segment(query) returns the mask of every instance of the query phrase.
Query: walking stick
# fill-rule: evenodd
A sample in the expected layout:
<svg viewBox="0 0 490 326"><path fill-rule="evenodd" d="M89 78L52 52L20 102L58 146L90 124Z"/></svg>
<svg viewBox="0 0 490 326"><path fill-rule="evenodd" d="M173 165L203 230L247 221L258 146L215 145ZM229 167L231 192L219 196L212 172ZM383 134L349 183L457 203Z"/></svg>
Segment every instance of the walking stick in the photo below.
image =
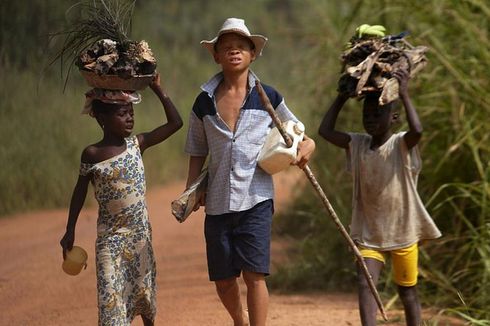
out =
<svg viewBox="0 0 490 326"><path fill-rule="evenodd" d="M333 208L321 187L312 172L309 166L305 165L306 166L302 169L320 197L330 216L356 256L357 260L366 279L384 320L388 321L385 310L372 278L368 270L364 260L359 250L351 238L342 224ZM257 81L256 84L259 94L262 103L270 115L275 125L282 136L287 146L291 148L293 141L284 129L268 97L264 91L259 81Z"/></svg>

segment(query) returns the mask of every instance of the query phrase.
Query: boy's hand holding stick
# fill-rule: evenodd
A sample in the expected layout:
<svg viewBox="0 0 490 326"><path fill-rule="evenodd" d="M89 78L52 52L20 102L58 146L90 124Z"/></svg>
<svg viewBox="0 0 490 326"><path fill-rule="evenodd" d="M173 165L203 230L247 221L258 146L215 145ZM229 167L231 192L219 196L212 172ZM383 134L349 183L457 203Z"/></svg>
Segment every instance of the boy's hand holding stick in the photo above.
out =
<svg viewBox="0 0 490 326"><path fill-rule="evenodd" d="M324 192L307 164L302 169L320 197L325 207L339 230L348 243L355 255L363 273L368 281L369 286L384 320L388 320L386 314L385 310L372 278L368 270L364 260L359 250L342 224ZM256 84L260 97L262 103L270 115L276 127L277 127L288 147L292 146L293 142L292 140L283 128L281 122L276 113L270 101L258 80Z"/></svg>

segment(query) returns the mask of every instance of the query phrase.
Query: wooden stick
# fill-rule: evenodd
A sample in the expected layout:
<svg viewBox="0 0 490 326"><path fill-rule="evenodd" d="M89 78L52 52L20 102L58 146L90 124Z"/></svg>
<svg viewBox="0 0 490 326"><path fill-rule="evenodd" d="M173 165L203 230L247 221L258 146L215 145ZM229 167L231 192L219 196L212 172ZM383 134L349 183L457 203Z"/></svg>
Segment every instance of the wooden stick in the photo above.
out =
<svg viewBox="0 0 490 326"><path fill-rule="evenodd" d="M303 170L306 176L313 186L322 201L330 216L356 256L357 260L366 279L384 320L387 321L386 313L378 292L371 276L368 270L364 260L359 250L339 219L323 190L316 179L308 165L304 166ZM292 147L293 141L283 128L282 123L278 117L269 99L258 80L256 84L259 94L262 103L270 115L276 127L277 127L288 147Z"/></svg>

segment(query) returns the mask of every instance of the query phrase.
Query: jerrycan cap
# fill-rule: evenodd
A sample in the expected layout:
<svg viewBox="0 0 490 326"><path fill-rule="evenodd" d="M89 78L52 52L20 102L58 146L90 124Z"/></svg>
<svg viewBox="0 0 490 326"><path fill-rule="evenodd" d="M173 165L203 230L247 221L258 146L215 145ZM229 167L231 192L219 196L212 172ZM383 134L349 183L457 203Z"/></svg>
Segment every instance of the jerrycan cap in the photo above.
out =
<svg viewBox="0 0 490 326"><path fill-rule="evenodd" d="M293 128L294 132L298 135L300 135L304 133L305 131L305 127L303 123L299 121L293 126Z"/></svg>

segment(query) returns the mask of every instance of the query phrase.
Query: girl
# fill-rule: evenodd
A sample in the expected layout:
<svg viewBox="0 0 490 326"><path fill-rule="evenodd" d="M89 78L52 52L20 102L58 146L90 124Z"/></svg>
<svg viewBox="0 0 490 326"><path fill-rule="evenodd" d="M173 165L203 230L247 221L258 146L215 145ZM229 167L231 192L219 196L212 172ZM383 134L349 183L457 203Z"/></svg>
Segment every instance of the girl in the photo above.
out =
<svg viewBox="0 0 490 326"><path fill-rule="evenodd" d="M155 299L155 265L151 242L151 228L148 217L145 198L145 181L144 168L141 155L147 148L160 143L181 128L182 120L173 103L160 87L160 78L157 74L150 87L162 103L168 122L149 132L130 136L134 125L133 103L138 103L140 99L136 92L93 90L87 93L87 103L85 112L96 118L103 131L103 137L99 142L89 146L82 151L80 174L72 196L66 232L60 242L63 249L63 257L73 246L75 235L75 225L85 200L89 181L93 184L99 207L97 226L96 253L96 265L99 319L99 325L129 325L136 315L141 315L145 326L154 324L156 310Z"/></svg>
<svg viewBox="0 0 490 326"><path fill-rule="evenodd" d="M399 96L404 107L409 128L407 132L393 133L391 129L400 116L392 102L384 106L378 106L379 93L369 93L365 98L363 108L363 124L367 134L347 133L336 130L335 126L338 114L348 98L346 94L340 94L324 117L318 133L329 142L346 150L348 157L348 165L354 181L353 211L351 225L351 236L358 246L375 283L378 279L385 262L385 255L389 254L392 260L395 282L398 286L398 292L404 307L407 326L417 326L421 324L421 310L416 291L418 268L418 241L439 238L441 234L426 210L416 190L417 180L421 167L421 160L417 146L422 134L422 126L408 93L409 73L403 69L392 74L399 81ZM376 303L363 274L358 271L359 287L359 303L362 326L376 325Z"/></svg>

